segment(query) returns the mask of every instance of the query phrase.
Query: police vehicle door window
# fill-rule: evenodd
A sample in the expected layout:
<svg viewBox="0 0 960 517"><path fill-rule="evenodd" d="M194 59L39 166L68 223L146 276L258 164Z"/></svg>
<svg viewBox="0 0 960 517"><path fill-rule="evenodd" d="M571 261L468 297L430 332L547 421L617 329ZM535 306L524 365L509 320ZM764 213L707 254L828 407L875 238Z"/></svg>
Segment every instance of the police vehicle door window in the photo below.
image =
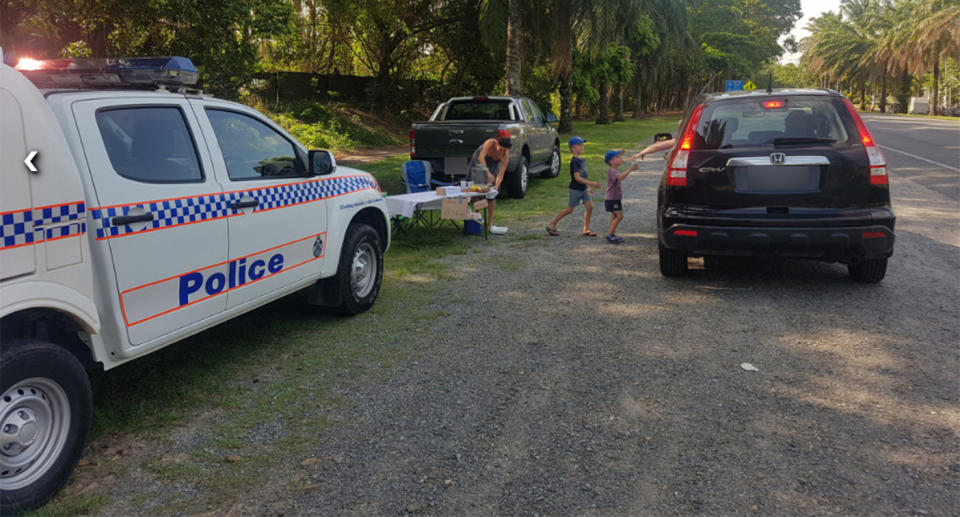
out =
<svg viewBox="0 0 960 517"><path fill-rule="evenodd" d="M295 177L300 176L303 169L297 157L296 149L293 144L273 129L252 117L231 111L212 109L207 109L207 114L216 135L231 180Z"/></svg>
<svg viewBox="0 0 960 517"><path fill-rule="evenodd" d="M138 107L103 110L96 112L96 119L104 145L114 170L123 177L140 182L165 183L203 182L203 175L193 140L181 110L176 107Z"/></svg>

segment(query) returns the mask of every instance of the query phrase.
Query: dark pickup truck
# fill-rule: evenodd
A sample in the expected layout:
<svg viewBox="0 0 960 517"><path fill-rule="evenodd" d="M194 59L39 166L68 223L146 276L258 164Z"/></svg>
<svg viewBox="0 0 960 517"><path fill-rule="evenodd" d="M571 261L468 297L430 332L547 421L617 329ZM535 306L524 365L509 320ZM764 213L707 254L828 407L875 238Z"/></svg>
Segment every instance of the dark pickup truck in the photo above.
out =
<svg viewBox="0 0 960 517"><path fill-rule="evenodd" d="M451 181L454 177L466 175L469 158L486 139L508 137L512 139L510 164L502 186L512 197L521 198L526 195L529 175L538 173L545 178L557 177L561 166L559 140L556 130L551 124L558 120L552 112L545 115L533 101L524 97L458 97L449 99L435 110L429 121L414 123L410 132L411 159L430 161L433 171L433 177L442 181Z"/></svg>

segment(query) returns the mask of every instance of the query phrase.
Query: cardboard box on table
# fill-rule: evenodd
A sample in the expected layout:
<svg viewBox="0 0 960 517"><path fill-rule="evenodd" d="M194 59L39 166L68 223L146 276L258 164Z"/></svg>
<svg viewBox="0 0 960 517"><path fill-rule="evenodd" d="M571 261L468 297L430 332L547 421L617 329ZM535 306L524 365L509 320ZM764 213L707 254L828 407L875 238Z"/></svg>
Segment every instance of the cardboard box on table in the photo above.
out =
<svg viewBox="0 0 960 517"><path fill-rule="evenodd" d="M468 218L469 211L469 200L466 198L444 198L441 203L441 218L446 219L463 220Z"/></svg>

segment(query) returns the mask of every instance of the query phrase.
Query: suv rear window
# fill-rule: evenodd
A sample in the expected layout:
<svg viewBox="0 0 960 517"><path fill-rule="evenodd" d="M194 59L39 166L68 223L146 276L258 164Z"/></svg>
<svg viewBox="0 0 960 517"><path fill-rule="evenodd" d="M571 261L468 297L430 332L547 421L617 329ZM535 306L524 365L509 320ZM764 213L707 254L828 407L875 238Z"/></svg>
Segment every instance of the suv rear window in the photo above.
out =
<svg viewBox="0 0 960 517"><path fill-rule="evenodd" d="M451 102L441 120L511 120L509 105L511 104L509 100L467 100Z"/></svg>
<svg viewBox="0 0 960 517"><path fill-rule="evenodd" d="M726 100L705 105L697 130L696 149L723 149L765 146L818 145L849 145L850 131L839 111L844 108L829 97L772 97ZM776 103L780 103L780 107L774 107Z"/></svg>

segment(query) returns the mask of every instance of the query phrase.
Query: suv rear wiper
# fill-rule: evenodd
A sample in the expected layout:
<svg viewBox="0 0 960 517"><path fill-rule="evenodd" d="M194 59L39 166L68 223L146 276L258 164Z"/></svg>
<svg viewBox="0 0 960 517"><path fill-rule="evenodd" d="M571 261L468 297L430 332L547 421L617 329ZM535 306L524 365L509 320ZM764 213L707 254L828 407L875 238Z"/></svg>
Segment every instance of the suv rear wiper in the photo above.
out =
<svg viewBox="0 0 960 517"><path fill-rule="evenodd" d="M836 142L836 139L811 137L790 137L786 138L776 138L772 141L774 146L781 145L797 145L804 144L827 143L831 143Z"/></svg>

